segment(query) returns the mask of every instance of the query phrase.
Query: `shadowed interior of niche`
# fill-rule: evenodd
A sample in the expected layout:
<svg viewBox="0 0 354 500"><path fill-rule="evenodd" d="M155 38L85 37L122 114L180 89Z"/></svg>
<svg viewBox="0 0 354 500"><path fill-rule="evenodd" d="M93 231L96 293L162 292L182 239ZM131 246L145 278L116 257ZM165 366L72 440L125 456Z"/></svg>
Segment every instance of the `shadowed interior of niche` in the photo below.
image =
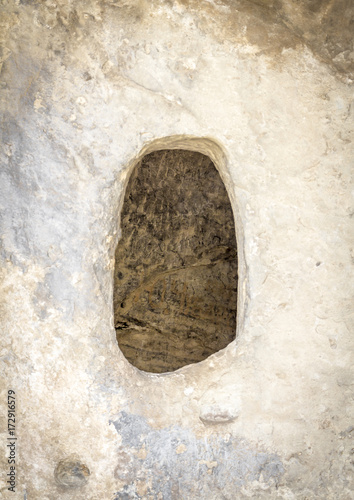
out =
<svg viewBox="0 0 354 500"><path fill-rule="evenodd" d="M144 371L158 373L173 371L183 366L201 361L228 345L235 338L236 326L237 283L237 251L233 213L228 195L219 174L210 158L200 153L184 150L162 150L148 154L135 166L126 190L121 216L121 235L115 255L114 290L114 318L118 344L125 357L135 366Z"/></svg>

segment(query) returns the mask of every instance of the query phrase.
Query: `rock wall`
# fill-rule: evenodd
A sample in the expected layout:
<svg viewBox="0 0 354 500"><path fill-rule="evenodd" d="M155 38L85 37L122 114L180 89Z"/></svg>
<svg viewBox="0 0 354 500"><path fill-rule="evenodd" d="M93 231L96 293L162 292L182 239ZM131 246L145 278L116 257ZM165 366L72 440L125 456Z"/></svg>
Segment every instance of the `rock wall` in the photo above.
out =
<svg viewBox="0 0 354 500"><path fill-rule="evenodd" d="M134 366L149 372L169 372L189 364L201 361L229 344L235 338L236 328L237 281L237 256L234 221L230 202L220 176L209 158L197 152L166 150L149 154L135 167L126 191L121 216L121 226L122 234L115 253L114 296L114 315L118 343L123 353Z"/></svg>
<svg viewBox="0 0 354 500"><path fill-rule="evenodd" d="M0 464L1 498L81 500L108 499L206 500L260 498L348 500L353 492L353 204L352 193L353 133L352 79L353 75L353 3L340 0L317 2L273 1L119 0L1 1L1 160L0 183L1 231ZM226 348L200 362L167 374L144 373L129 363L118 348L114 326L113 285L116 246L121 236L119 218L129 177L145 155L161 149L182 149L207 155L215 165L228 192L234 216L238 251L237 336Z"/></svg>

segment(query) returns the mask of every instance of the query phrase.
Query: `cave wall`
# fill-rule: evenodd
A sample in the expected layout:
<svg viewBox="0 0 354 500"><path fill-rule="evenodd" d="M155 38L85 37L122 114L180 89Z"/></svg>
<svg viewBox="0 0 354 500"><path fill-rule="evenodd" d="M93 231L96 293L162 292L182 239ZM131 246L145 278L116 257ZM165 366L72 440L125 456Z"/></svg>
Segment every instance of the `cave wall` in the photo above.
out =
<svg viewBox="0 0 354 500"><path fill-rule="evenodd" d="M7 393L12 389L16 395L16 493L9 491L6 474L0 477L2 498L53 499L208 499L279 498L348 500L353 492L353 336L352 129L353 5L342 0L320 2L266 1L153 1L93 0L49 1L4 0L1 4L1 166L0 177L1 231L1 333L0 368L1 440L0 469L8 473ZM161 149L182 149L206 154L217 167L232 203L238 247L237 339L212 357L169 374L147 374L130 365L119 349L114 328L113 299L114 252L120 236L119 217L128 180L135 166L145 155Z"/></svg>

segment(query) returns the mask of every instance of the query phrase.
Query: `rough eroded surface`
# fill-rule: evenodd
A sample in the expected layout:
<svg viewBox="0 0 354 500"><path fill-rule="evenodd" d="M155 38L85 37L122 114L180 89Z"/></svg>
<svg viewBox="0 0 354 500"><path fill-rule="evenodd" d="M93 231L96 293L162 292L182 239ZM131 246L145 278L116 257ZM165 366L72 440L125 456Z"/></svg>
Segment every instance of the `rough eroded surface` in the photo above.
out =
<svg viewBox="0 0 354 500"><path fill-rule="evenodd" d="M185 491L189 491L189 498L196 499L220 498L221 491L224 498L235 499L235 490L240 490L248 482L259 482L276 487L285 471L279 456L254 448L251 444L228 435L221 439L215 436L205 439L197 438L190 430L175 426L159 430L151 429L144 417L123 412L112 423L121 439L121 445L118 450L117 463L114 474L122 486L115 496L115 500L126 500L147 498L176 499L183 498Z"/></svg>
<svg viewBox="0 0 354 500"><path fill-rule="evenodd" d="M0 471L0 495L7 500L103 500L139 498L146 500L248 500L349 500L353 494L353 387L354 204L353 195L353 2L342 0L2 0L0 18L1 111L0 186L0 322ZM239 267L237 337L227 347L204 360L167 374L144 373L131 365L119 349L114 328L113 297L114 254L120 236L119 217L127 184L134 167L145 155L161 149L183 149L205 154L213 161L227 190L235 219ZM8 389L16 393L16 493L8 491L7 400ZM150 472L159 470L161 481L151 480ZM77 465L61 468L73 456ZM119 467L127 463L126 478Z"/></svg>
<svg viewBox="0 0 354 500"><path fill-rule="evenodd" d="M117 339L123 353L134 366L150 372L168 372L194 362L201 361L213 353L225 347L235 338L236 326L237 282L237 255L234 222L230 202L220 176L209 158L196 152L168 150L148 154L135 168L127 187L121 218L122 235L115 254L114 310Z"/></svg>

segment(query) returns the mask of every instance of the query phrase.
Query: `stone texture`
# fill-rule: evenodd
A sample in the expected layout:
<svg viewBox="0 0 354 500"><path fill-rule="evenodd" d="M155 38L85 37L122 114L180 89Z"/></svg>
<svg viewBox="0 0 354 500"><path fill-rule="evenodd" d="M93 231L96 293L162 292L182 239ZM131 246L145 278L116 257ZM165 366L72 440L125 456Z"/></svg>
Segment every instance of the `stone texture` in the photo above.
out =
<svg viewBox="0 0 354 500"><path fill-rule="evenodd" d="M236 326L237 282L237 255L234 222L230 202L221 178L209 158L197 152L166 150L149 154L135 167L126 190L121 216L121 236L115 255L114 310L117 339L123 353L134 366L150 372L168 372L194 362L199 362L226 346L235 338Z"/></svg>
<svg viewBox="0 0 354 500"><path fill-rule="evenodd" d="M334 1L317 4L308 2L184 1L63 0L1 1L1 142L0 199L1 247L0 446L7 449L6 394L10 388L16 392L17 474L16 497L38 500L85 500L123 498L170 500L267 499L349 500L353 491L353 237L353 136L351 2ZM119 218L127 184L135 165L147 154L163 149L183 149L206 154L217 167L230 199L234 215L238 249L237 340L205 360L168 374L143 373L126 361L117 344L113 310L114 252L120 236ZM60 460L73 454L92 472L87 485L62 492L53 474ZM199 419L204 407L227 409L236 419L213 425ZM1 497L14 498L1 475ZM0 470L9 471L5 451L1 451ZM149 476L149 470L159 471L160 483Z"/></svg>
<svg viewBox="0 0 354 500"><path fill-rule="evenodd" d="M81 463L80 459L74 456L68 457L60 461L56 467L54 472L54 476L57 483L60 487L67 488L81 488L87 483L90 472L87 466Z"/></svg>
<svg viewBox="0 0 354 500"><path fill-rule="evenodd" d="M115 476L123 486L117 493L113 500L148 498L160 495L160 499L179 498L182 491L189 491L190 498L220 498L221 493L225 498L234 498L235 489L241 490L247 482L258 482L277 486L284 472L283 466L279 457L254 448L249 444L229 435L220 440L212 436L199 440L190 430L175 426L159 430L152 430L144 418L137 415L128 415L123 412L112 423L122 440L121 445L122 454L115 470ZM126 464L126 456L129 456L130 464ZM191 483L189 477L195 477ZM126 474L129 468L130 477Z"/></svg>

